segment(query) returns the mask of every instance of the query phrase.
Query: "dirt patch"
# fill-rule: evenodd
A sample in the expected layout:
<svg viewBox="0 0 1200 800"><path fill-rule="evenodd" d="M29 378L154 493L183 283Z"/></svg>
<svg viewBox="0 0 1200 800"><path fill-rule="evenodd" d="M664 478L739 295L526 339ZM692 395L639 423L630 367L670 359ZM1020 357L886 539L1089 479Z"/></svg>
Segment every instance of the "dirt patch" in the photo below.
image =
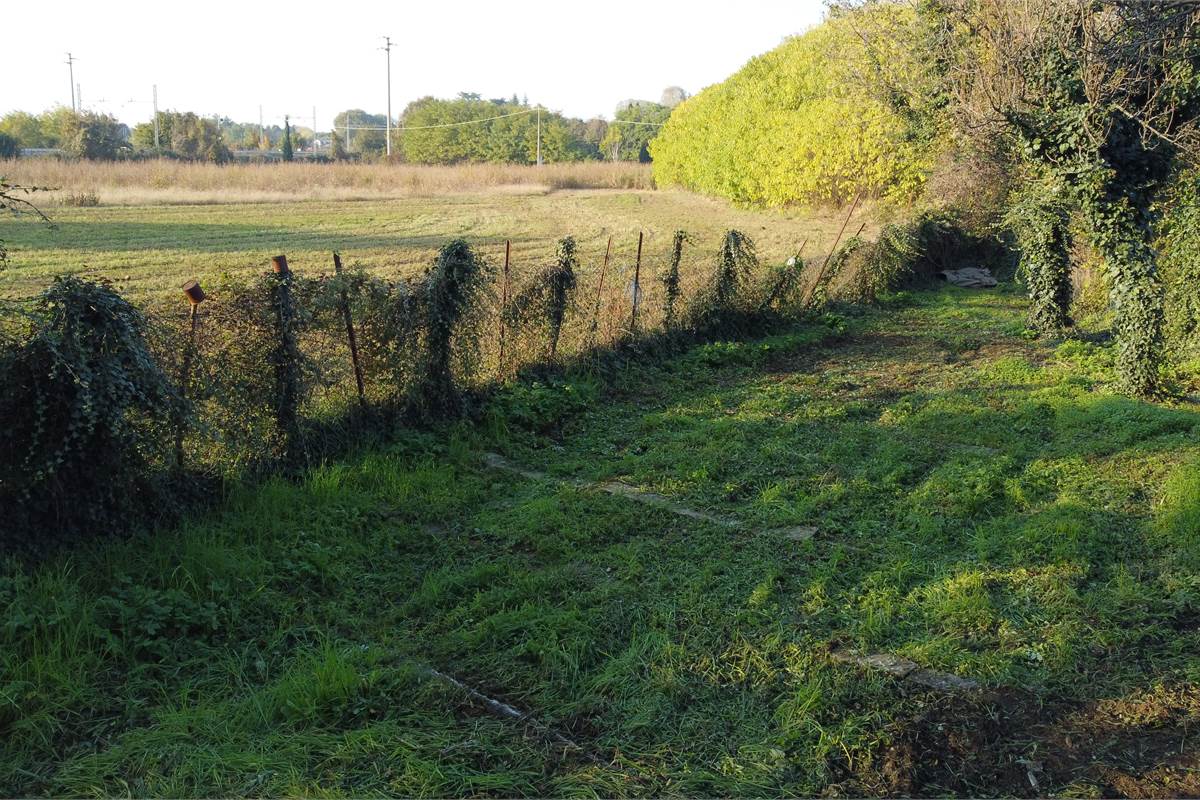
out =
<svg viewBox="0 0 1200 800"><path fill-rule="evenodd" d="M861 760L857 770L843 772L844 779L832 788L834 793L900 796L1002 796L1036 797L1066 793L1115 797L1199 797L1200 789L1200 687L1185 685L1137 691L1123 697L1078 704L1058 702L1044 703L1028 691L1000 690L982 694L921 697L913 711L897 719L886 731L890 743L880 756Z"/></svg>

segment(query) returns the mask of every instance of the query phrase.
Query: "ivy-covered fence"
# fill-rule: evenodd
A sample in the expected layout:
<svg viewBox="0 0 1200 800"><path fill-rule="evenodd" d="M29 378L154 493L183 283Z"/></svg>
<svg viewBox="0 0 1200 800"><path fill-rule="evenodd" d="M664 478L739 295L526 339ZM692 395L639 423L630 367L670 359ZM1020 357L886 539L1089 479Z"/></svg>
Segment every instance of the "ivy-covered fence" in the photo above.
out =
<svg viewBox="0 0 1200 800"><path fill-rule="evenodd" d="M804 311L803 261L763 271L749 237L732 230L719 242L702 243L679 231L667 246L609 245L605 255L582 253L573 238L563 238L551 264L525 266L518 278L460 240L447 243L421 277L385 280L332 256L328 264L291 264L281 255L256 279L189 286L172 302L138 309L106 283L60 277L37 298L5 305L0 323L0 489L0 548L27 549L95 533L118 532L168 518L231 479L302 468L372 435L470 413L487 389L519 375L656 347L760 329Z"/></svg>

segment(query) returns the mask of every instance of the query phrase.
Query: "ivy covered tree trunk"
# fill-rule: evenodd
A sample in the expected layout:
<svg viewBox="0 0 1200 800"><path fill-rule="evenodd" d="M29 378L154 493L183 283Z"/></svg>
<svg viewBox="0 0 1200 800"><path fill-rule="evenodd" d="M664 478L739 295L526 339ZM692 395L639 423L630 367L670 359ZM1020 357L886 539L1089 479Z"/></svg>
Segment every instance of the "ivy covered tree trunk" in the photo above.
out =
<svg viewBox="0 0 1200 800"><path fill-rule="evenodd" d="M1084 211L1088 218L1095 245L1103 256L1112 287L1110 297L1116 318L1115 323L1118 343L1117 376L1122 390L1136 396L1151 396L1159 390L1159 375L1163 354L1163 292L1158 273L1156 253L1149 244L1151 233L1146 204L1136 202L1110 183L1093 180L1084 184Z"/></svg>
<svg viewBox="0 0 1200 800"><path fill-rule="evenodd" d="M1008 215L1008 223L1015 233L1020 254L1020 268L1027 286L1030 301L1029 324L1030 328L1041 333L1054 334L1073 324L1069 314L1072 295L1068 215L1061 201L1051 193L1038 190L1030 193L1013 205Z"/></svg>

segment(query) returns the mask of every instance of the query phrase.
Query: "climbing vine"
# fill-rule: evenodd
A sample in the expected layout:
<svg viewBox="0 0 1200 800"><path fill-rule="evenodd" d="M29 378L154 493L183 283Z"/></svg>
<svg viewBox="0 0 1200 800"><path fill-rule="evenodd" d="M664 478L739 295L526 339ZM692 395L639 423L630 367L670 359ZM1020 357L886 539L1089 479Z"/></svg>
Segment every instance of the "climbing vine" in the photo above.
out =
<svg viewBox="0 0 1200 800"><path fill-rule="evenodd" d="M515 296L504 311L506 322L510 325L543 328L546 336L547 355L550 360L555 360L566 312L573 305L578 284L576 274L578 263L575 238L569 236L559 240L554 264L541 272L533 283Z"/></svg>
<svg viewBox="0 0 1200 800"><path fill-rule="evenodd" d="M667 270L661 275L660 280L664 289L664 327L671 328L676 324L678 302L681 296L680 270L683 248L688 238L686 232L682 230L676 230L674 234L671 255Z"/></svg>
<svg viewBox="0 0 1200 800"><path fill-rule="evenodd" d="M1070 310L1072 295L1068 204L1060 186L1036 182L1030 184L1011 205L1005 217L1006 226L1013 231L1020 255L1019 270L1027 288L1030 301L1029 328L1040 333L1054 334L1071 325Z"/></svg>
<svg viewBox="0 0 1200 800"><path fill-rule="evenodd" d="M758 258L753 241L739 230L731 229L725 235L716 256L716 266L708 283L698 296L690 312L696 329L703 329L730 324L741 309L740 304L751 277L758 264Z"/></svg>

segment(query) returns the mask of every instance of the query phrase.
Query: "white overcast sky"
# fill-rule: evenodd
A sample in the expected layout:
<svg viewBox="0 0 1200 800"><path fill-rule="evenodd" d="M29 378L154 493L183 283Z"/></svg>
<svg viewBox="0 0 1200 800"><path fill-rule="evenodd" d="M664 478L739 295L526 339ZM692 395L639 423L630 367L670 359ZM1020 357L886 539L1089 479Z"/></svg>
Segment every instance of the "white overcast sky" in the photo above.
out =
<svg viewBox="0 0 1200 800"><path fill-rule="evenodd" d="M623 98L658 99L664 86L678 85L693 93L728 76L750 58L815 25L824 16L823 0L595 0L588 2L448 0L348 0L314 3L263 0L182 2L130 0L119 3L73 0L49 4L15 0L3 4L4 68L0 75L0 114L17 109L35 112L71 103L66 52L76 57L75 74L86 108L112 113L130 124L150 117L152 85L157 84L160 108L220 115L244 122L257 121L260 103L267 123L281 123L286 112L308 126L315 105L319 128L327 129L334 114L349 107L381 114L386 107L386 74L382 35L392 36L392 109L397 116L409 100L428 95L447 97L469 90L490 98L517 94L574 117L610 116Z"/></svg>

